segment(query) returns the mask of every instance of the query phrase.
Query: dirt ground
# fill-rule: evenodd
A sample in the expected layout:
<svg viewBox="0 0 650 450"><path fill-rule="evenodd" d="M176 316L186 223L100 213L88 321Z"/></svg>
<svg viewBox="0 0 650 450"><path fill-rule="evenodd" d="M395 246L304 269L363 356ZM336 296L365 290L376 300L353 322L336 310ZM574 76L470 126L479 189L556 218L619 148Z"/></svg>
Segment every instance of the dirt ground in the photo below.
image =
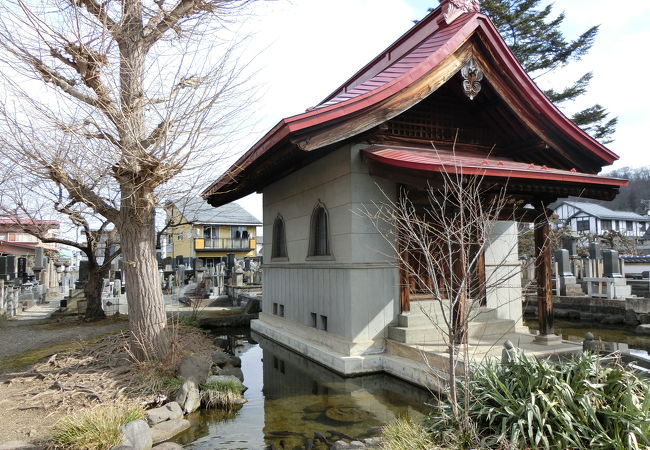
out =
<svg viewBox="0 0 650 450"><path fill-rule="evenodd" d="M128 322L123 319L107 319L101 322L89 323L80 322L75 316L34 321L0 321L0 443L16 440L38 443L48 434L50 428L61 416L61 410L38 407L22 402L24 389L26 385L23 381L33 372L34 363L45 361L53 355L67 349L80 347L88 339L128 329ZM44 385L43 390L49 388Z"/></svg>

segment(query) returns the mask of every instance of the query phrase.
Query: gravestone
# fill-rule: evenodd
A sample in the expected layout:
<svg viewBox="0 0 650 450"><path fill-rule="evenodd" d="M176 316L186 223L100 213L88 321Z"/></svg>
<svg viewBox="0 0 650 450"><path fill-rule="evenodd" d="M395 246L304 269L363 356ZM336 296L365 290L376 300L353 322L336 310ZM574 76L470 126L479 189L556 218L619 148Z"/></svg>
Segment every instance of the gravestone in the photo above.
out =
<svg viewBox="0 0 650 450"><path fill-rule="evenodd" d="M34 264L33 269L34 271L38 271L43 270L45 266L44 261L44 249L41 247L36 247L35 249Z"/></svg>
<svg viewBox="0 0 650 450"><path fill-rule="evenodd" d="M194 261L195 269L197 271L203 271L204 269L204 265L203 260L199 258Z"/></svg>
<svg viewBox="0 0 650 450"><path fill-rule="evenodd" d="M623 276L620 272L620 263L619 258L618 251L614 250L603 250L602 253L604 268L604 276L610 278L622 278Z"/></svg>
<svg viewBox="0 0 650 450"><path fill-rule="evenodd" d="M577 254L577 239L572 237L567 237L563 239L562 243L562 247L567 250L568 250L570 256L573 256Z"/></svg>
<svg viewBox="0 0 650 450"><path fill-rule="evenodd" d="M22 257L18 258L18 277L24 279L24 281L27 277L27 260L25 257Z"/></svg>
<svg viewBox="0 0 650 450"><path fill-rule="evenodd" d="M558 272L556 275L559 279L560 283L560 295L567 296L580 296L584 295L581 286L577 284L576 278L571 270L571 262L569 256L569 250L565 249L557 249L554 254Z"/></svg>
<svg viewBox="0 0 650 450"><path fill-rule="evenodd" d="M12 280L17 278L17 259L15 255L7 255L7 272L9 276L9 280L10 278Z"/></svg>
<svg viewBox="0 0 650 450"><path fill-rule="evenodd" d="M602 252L600 246L596 243L590 243L589 246L589 258L593 260L597 260L602 259Z"/></svg>
<svg viewBox="0 0 650 450"><path fill-rule="evenodd" d="M83 282L87 282L89 278L89 262L85 260L83 260L79 262L79 274L78 281Z"/></svg>
<svg viewBox="0 0 650 450"><path fill-rule="evenodd" d="M555 259L558 265L558 276L566 277L569 276L573 276L573 273L571 271L569 255L569 250L564 248L555 250Z"/></svg>
<svg viewBox="0 0 650 450"><path fill-rule="evenodd" d="M235 286L243 286L244 284L243 280L244 276L244 272L241 268L237 268L234 272L234 278L231 283Z"/></svg>
<svg viewBox="0 0 650 450"><path fill-rule="evenodd" d="M0 256L0 279L5 280L3 281L8 281L9 278L8 273L7 257L5 256Z"/></svg>
<svg viewBox="0 0 650 450"><path fill-rule="evenodd" d="M244 271L250 271L250 265L251 261L249 257L245 257L244 260Z"/></svg>

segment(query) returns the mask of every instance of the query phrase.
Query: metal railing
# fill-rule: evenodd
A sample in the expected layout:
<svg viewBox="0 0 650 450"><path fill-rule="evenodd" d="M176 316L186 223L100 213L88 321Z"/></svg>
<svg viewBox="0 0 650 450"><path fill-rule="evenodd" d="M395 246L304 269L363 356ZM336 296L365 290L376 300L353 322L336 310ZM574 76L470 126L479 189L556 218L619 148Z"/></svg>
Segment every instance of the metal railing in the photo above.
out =
<svg viewBox="0 0 650 450"><path fill-rule="evenodd" d="M253 239L239 239L217 238L208 239L204 238L202 239L197 239L195 245L196 250L201 250L200 245L196 245L198 242L203 241L203 250L249 250L253 249L252 243Z"/></svg>

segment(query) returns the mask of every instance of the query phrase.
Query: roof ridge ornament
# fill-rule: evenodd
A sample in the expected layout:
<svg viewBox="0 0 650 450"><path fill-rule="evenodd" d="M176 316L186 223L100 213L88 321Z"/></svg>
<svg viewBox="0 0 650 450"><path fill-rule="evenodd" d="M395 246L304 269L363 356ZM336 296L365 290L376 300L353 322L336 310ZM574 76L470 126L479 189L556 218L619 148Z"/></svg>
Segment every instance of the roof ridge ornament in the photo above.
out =
<svg viewBox="0 0 650 450"><path fill-rule="evenodd" d="M472 100L476 97L481 90L481 82L484 76L483 72L479 68L473 56L470 56L461 69L461 74L463 78L463 88L466 95Z"/></svg>
<svg viewBox="0 0 650 450"><path fill-rule="evenodd" d="M480 0L441 0L441 4L440 7L443 8L443 16L447 24L451 24L457 18L466 13L480 12L481 9Z"/></svg>

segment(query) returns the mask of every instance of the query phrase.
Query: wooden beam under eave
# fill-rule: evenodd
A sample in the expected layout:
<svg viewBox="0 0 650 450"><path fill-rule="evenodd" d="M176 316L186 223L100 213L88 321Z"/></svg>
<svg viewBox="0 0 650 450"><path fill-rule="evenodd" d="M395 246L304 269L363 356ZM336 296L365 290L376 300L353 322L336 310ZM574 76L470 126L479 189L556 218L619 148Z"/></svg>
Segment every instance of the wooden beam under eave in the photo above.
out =
<svg viewBox="0 0 650 450"><path fill-rule="evenodd" d="M398 93L352 118L346 118L346 120L320 130L313 131L300 137L295 138L293 142L305 151L310 151L354 136L393 118L421 101L437 90L458 72L471 54L472 46L468 40L457 51L448 56L429 72Z"/></svg>
<svg viewBox="0 0 650 450"><path fill-rule="evenodd" d="M477 51L474 56L485 75L484 82L489 82L491 87L495 90L513 112L523 123L543 140L552 144L553 149L567 161L566 167L559 168L578 168L582 171L588 172L592 167L585 170L585 165L575 157L562 149L562 145L554 139L540 126L539 117L532 115L529 107L525 105L508 84L499 71L494 69L492 63L485 59L484 55Z"/></svg>

